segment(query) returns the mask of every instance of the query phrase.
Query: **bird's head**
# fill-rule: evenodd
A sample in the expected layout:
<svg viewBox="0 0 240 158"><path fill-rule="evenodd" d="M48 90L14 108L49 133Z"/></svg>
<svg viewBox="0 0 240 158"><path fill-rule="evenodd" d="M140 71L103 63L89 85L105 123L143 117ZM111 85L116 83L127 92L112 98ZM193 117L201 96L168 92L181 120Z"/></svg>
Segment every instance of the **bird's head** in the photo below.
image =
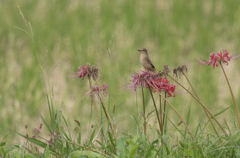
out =
<svg viewBox="0 0 240 158"><path fill-rule="evenodd" d="M147 49L146 48L142 48L138 50L139 52L143 54L147 54Z"/></svg>

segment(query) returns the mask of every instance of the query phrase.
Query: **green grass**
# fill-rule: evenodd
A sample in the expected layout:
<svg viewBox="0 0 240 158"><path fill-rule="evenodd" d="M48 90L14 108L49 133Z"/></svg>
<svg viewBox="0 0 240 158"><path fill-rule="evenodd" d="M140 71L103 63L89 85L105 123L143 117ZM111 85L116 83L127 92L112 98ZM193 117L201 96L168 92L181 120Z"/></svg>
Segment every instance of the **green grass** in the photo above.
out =
<svg viewBox="0 0 240 158"><path fill-rule="evenodd" d="M5 137L10 131L14 132L6 138L10 144L18 142L15 125L17 124L19 133L29 133L42 122L38 109L47 121L50 121L44 86L46 82L48 89L53 89L57 109L63 112L71 130L74 126L74 119L81 120L82 134L84 139L90 137L91 125L97 126L89 97L83 98L90 87L85 83L79 80L74 80L67 77L68 71L76 71L79 66L88 63L96 65L101 71L101 82L109 85L110 98L105 100L111 112L114 105L118 106L114 115L114 122L120 136L122 132L130 133L135 136L137 127L135 120L129 116L129 113L137 117L140 124L143 119L138 117L142 107L140 93L140 89L137 93L137 104L136 100L136 94L126 91L123 87L129 80L130 73L143 69L139 61L139 53L137 49L144 47L148 49L151 59L157 70L162 70L164 65L168 65L172 68L182 65L188 66L188 75L204 104L215 114L232 104L231 97L222 73L220 69L199 65L193 60L201 58L207 59L210 52L218 52L223 48L229 51L230 55L239 54L240 20L240 11L238 7L240 2L223 0L199 1L191 1L181 0L172 2L168 1L96 1L49 1L31 2L22 0L17 2L5 1L0 1L0 77L0 118L1 122L0 131L0 140L6 141ZM188 110L191 105L191 116L195 118L189 120L190 129L196 129L199 123L205 123L207 119L202 108L179 87L180 94L170 101L186 120ZM226 70L232 84L237 103L239 103L239 71L237 70L239 64L238 59L231 62ZM20 7L26 19L30 22L33 29L34 44L26 33L16 28L17 27L29 31L20 14L17 5ZM223 113L224 117L218 117L220 122L224 124L224 119L233 124L230 111ZM175 125L181 120L168 108L168 116ZM146 93L147 113L153 110L150 94ZM176 130L169 122L170 135L177 137ZM39 62L44 70L45 81L43 81ZM157 124L155 119L150 119L151 124L154 128ZM214 133L211 126L207 126L208 133ZM38 62L35 52L37 52L39 58ZM28 124L28 129L23 128ZM152 140L156 139L153 135ZM180 80L185 83L184 79Z"/></svg>

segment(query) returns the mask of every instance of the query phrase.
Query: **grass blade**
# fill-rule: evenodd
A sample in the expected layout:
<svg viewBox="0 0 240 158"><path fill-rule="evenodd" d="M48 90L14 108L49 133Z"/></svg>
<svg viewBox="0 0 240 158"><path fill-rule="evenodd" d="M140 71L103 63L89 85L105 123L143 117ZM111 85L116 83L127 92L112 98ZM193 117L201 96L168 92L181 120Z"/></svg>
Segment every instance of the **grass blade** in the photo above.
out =
<svg viewBox="0 0 240 158"><path fill-rule="evenodd" d="M168 117L168 119L170 122L180 134L184 137L184 134L180 131L182 130L179 130L177 126L173 124L173 123Z"/></svg>
<svg viewBox="0 0 240 158"><path fill-rule="evenodd" d="M50 133L52 133L51 129L50 128L45 120L37 108L35 107L37 110L45 126L46 126Z"/></svg>

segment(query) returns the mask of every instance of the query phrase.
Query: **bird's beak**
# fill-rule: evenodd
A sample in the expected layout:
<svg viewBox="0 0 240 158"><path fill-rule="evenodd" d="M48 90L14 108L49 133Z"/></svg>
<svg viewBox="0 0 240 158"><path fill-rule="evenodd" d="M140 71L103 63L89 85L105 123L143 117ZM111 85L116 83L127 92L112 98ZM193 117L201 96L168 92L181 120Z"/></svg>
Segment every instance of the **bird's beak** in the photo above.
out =
<svg viewBox="0 0 240 158"><path fill-rule="evenodd" d="M137 51L142 51L140 49Z"/></svg>

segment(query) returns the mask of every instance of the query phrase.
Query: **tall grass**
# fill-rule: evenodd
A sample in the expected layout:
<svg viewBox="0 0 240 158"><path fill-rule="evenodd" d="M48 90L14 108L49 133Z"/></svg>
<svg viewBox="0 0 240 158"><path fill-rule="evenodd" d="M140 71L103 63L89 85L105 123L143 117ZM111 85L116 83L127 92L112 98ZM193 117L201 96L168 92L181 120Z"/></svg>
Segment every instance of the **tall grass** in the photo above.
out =
<svg viewBox="0 0 240 158"><path fill-rule="evenodd" d="M110 98L105 101L111 111L116 104L116 110L114 114L117 131L124 131L135 134L137 126L136 121L142 122L141 117L132 118L132 114L139 116L136 111L135 94L123 91L122 86L128 80L127 75L142 68L139 61L138 48L144 47L148 48L151 59L158 70L162 70L164 64L173 67L184 64L188 66L189 70L188 74L203 103L208 103L208 110L218 112L232 104L227 104L232 97L226 91L219 74L220 70L210 71L211 68L203 68L194 63L194 59L200 57L207 58L209 53L224 48L237 53L239 46L238 38L240 33L239 28L239 2L230 2L226 0L216 1L194 1L190 2L182 0L173 2L167 1L150 1L146 2L130 1L93 1L63 2L45 1L37 2L19 1L18 3L34 30L33 33L35 38L33 46L30 38L22 31L16 28L27 28L21 17L15 4L9 1L0 1L0 21L1 25L0 32L0 64L1 68L0 73L1 78L0 83L0 97L1 125L0 130L2 134L0 139L6 141L6 135L9 142L16 142L15 134L8 135L11 128L15 130L14 121L18 124L20 133L31 133L31 129L39 125L42 121L35 107L37 107L45 119L49 122L48 109L44 95L46 93L43 87L45 83L52 86L57 108L62 110L70 128L74 126L73 119L81 120L82 134L84 138L89 138L92 132L89 128L92 124L97 127L95 120L92 116L90 98L81 99L89 89L87 85L79 81L74 81L66 77L69 70L77 72L77 67L87 62L97 65L101 70L102 80L109 85ZM194 129L201 121L206 122L207 118L203 116L203 112L200 106L194 106L195 102L185 92L181 92L180 96L171 100L176 109L186 118L189 106L191 106L190 113L197 118L190 119L188 125ZM230 76L229 81L239 77L239 72L234 70L239 66L239 62L233 62L226 69ZM173 122L169 124L169 128L173 129L180 119L170 110L167 117ZM145 91L146 113L153 111L150 93ZM233 92L238 103L239 93L239 87L238 82L234 82ZM224 113L224 118L219 118L221 123L230 119L231 113ZM42 71L39 67L39 62L44 70L45 81L42 80ZM153 127L158 124L151 116L150 123ZM137 101L140 109L141 97L137 97ZM29 125L27 131L24 129L25 124ZM38 59L34 52L38 51Z"/></svg>

